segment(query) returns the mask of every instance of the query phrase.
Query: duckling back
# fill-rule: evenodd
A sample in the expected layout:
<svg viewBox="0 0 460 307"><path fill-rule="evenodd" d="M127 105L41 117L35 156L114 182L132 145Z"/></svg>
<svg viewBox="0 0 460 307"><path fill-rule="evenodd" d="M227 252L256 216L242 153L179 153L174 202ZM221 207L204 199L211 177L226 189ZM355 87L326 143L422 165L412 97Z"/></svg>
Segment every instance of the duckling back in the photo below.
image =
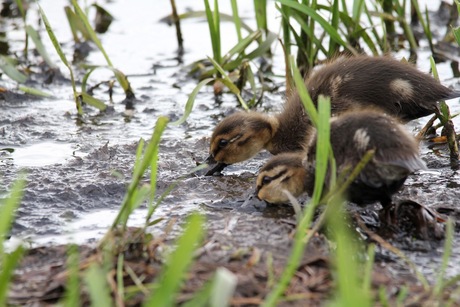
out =
<svg viewBox="0 0 460 307"><path fill-rule="evenodd" d="M352 168L356 166L368 150L375 149L375 154L348 189L348 199L358 204L365 204L379 201L384 205L391 203L391 195L399 190L409 174L416 170L426 168L425 164L419 155L418 145L414 137L407 132L404 127L394 118L376 110L362 110L342 114L331 121L331 144L336 161L338 174L347 168ZM314 165L316 146L314 140L307 154L307 163L310 167L310 179L314 174L311 166ZM313 193L313 181L306 185L309 193Z"/></svg>
<svg viewBox="0 0 460 307"><path fill-rule="evenodd" d="M434 113L437 106L437 101L459 97L460 93L452 90L442 85L429 75L418 70L410 64L400 62L390 57L373 57L359 56L339 59L313 72L306 81L308 89L313 100L317 101L319 95L322 94L331 97L333 114L338 114L351 109L357 109L371 105L378 107L389 114L397 117L406 122L421 117Z"/></svg>

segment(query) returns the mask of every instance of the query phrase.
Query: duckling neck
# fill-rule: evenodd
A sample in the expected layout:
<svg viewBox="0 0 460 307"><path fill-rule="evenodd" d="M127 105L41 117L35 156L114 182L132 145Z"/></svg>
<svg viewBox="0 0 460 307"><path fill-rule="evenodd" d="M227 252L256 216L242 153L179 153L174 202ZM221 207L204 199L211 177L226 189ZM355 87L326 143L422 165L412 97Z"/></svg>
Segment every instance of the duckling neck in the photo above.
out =
<svg viewBox="0 0 460 307"><path fill-rule="evenodd" d="M287 100L284 106L284 110L272 119L277 122L277 128L272 138L265 147L269 152L275 155L284 152L304 151L312 135L314 130L310 119L306 113L298 95L295 91Z"/></svg>

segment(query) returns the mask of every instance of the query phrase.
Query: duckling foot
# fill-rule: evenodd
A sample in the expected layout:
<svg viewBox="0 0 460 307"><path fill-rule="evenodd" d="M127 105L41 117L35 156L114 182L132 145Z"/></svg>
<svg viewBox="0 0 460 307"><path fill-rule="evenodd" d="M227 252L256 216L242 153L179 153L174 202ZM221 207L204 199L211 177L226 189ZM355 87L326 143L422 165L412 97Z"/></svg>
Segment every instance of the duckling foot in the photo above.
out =
<svg viewBox="0 0 460 307"><path fill-rule="evenodd" d="M397 227L403 231L425 240L436 239L440 239L444 238L444 228L443 223L447 222L438 213L416 202L409 200L404 200L395 206L394 212L399 219Z"/></svg>

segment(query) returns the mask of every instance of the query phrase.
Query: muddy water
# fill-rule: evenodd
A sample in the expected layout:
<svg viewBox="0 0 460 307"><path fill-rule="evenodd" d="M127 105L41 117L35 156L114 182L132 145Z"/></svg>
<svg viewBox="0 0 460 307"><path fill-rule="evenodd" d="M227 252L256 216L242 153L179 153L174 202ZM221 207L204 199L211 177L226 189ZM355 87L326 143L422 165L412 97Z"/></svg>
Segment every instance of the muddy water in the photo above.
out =
<svg viewBox="0 0 460 307"><path fill-rule="evenodd" d="M140 138L149 138L157 118L161 115L169 116L173 120L178 119L196 82L187 78L184 72L185 65L211 54L207 24L201 21L187 20L183 24L186 52L181 65L176 58L175 30L157 21L169 13L169 3L165 1L138 2L142 9L135 2L119 1L105 6L117 18L108 33L101 36L102 42L115 66L128 75L137 98L134 117L124 117L123 92L117 88L109 111L102 114L88 107L83 123L77 123L70 84L65 81L41 88L56 95L54 99L38 99L27 97L10 97L0 102L0 150L7 147L14 152L0 151L0 164L1 170L0 195L4 193L19 173L26 172L28 184L25 195L12 230L13 235L40 244L60 243L72 240L83 242L99 238L111 223L119 207L130 179L136 147ZM261 153L255 159L227 168L222 177L188 177L168 196L157 211L155 216L166 218L158 229L176 218L178 225L189 212L197 210L206 214L211 243L224 245L234 250L258 247L272 252L285 254L289 246L288 236L295 222L292 209L288 207L243 206L244 201L254 188L254 176L269 154ZM225 115L235 110L237 103L232 95L223 95L221 103L217 104L210 88L205 88L199 95L189 120L182 126L169 126L162 138L158 179L158 188L160 192L195 166L195 159L204 159L207 153L208 139L213 126ZM424 145L421 152L431 170L411 176L397 199L408 198L441 211L457 219L459 215L458 207L460 175L449 168L446 149L441 149L438 155ZM407 254L428 276L432 277L441 264L442 243L406 238L395 243L406 249ZM68 55L72 54L72 45L63 9L66 0L41 3ZM283 102L283 95L275 93L265 95L262 107L270 111L279 110ZM460 249L458 230L448 274L460 274ZM222 50L228 50L235 41L233 25L223 23L222 30L225 35ZM6 23L8 35L16 42L11 46L18 51L22 48L22 32L15 29L12 23ZM456 86L457 80L453 80L447 64L438 64L444 84ZM275 48L274 71L282 75L283 61L279 46ZM92 84L112 78L108 71L102 70L92 76ZM240 10L252 26L252 8L241 2ZM105 59L96 51L92 51L88 59L90 63L103 64ZM143 221L145 209L141 209L133 215L131 223L139 226ZM194 1L181 1L179 10L183 12L186 8L203 9ZM421 52L419 68L428 72L429 65L426 54ZM424 119L411 123L407 128L415 132L423 125ZM95 90L97 96L108 101L106 89ZM450 101L453 113L460 111L459 101ZM401 273L407 270L402 263L391 264ZM45 39L54 60L60 63L49 42ZM6 81L3 86L13 88L13 83ZM221 254L215 250L212 256L219 258ZM228 7L222 6L221 11L230 12ZM65 68L59 64L62 72L67 75ZM31 12L29 20L36 20ZM40 86L39 82L30 86Z"/></svg>

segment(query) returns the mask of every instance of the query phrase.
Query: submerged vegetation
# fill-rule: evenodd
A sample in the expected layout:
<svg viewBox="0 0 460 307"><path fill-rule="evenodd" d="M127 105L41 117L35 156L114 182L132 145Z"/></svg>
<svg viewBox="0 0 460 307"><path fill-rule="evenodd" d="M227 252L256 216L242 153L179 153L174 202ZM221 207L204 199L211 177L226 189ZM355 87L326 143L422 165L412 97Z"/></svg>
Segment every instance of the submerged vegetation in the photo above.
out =
<svg viewBox="0 0 460 307"><path fill-rule="evenodd" d="M224 14L219 10L219 1L204 0L204 10L180 13L171 0L173 14L165 20L175 24L178 44L177 56L182 58L184 51L180 22L188 17L207 21L212 45L212 57L204 56L187 66L189 74L199 80L195 89L190 93L183 116L171 124L167 117L159 116L150 140L139 142L131 180L117 216L97 247L85 253L72 244L67 247L67 270L58 277L62 287L52 301L67 306L77 306L90 303L95 306L123 306L127 305L168 306L179 304L194 306L256 305L275 306L283 302L309 301L308 294L288 293L296 273L300 272L305 249L321 229L328 229L331 256L326 265L328 270L328 291L319 297L330 305L357 306L419 304L449 304L459 300L454 295L460 291L458 276L446 278L445 273L453 242L454 229L452 220L447 221L444 256L436 284L430 286L421 273L417 274L424 292L416 298L410 297L407 289L400 288L398 293L372 283L375 243L380 244L414 268L404 254L370 231L364 235L374 242L366 247L349 225L351 223L341 207L343 203L342 193L374 153L369 152L347 180L336 179L330 193L321 198L328 165L335 165L329 141L330 101L323 96L317 111L305 88L303 77L324 60L344 54L366 53L378 55L409 49L409 60L416 60L419 41L426 41L433 56L432 71L436 74L435 61L450 59L439 48L438 43L460 44L460 29L456 27L456 19L450 17L445 37L433 38L430 14L421 10L417 1L371 1L355 0L349 8L349 1L333 0L327 5L311 0L302 1L282 0L271 2L254 0L254 16L257 28L252 30L239 15L237 0L231 0L232 15ZM193 111L195 99L203 87L212 83L217 98L226 88L237 97L235 104L246 110L260 106L265 91L273 91L277 89L270 63L275 46L283 50L286 67L286 90L297 88L306 110L318 130L316 179L313 197L303 208L293 199L298 214L290 256L282 271L275 272L267 259L267 278L261 278L262 289L254 300L241 303L232 299L238 281L235 273L220 265L206 282L195 287L193 293L180 294L190 277L188 273L200 254L205 252L203 244L206 233L206 219L201 213L193 213L184 224L183 230L172 247L164 243L164 237L154 237L147 229L160 221L154 217L154 212L171 190L180 183L181 177L161 195L157 194L157 175L161 136L171 125L182 125ZM111 20L111 14L99 5L83 8L74 0L65 9L75 45L92 42L102 54L107 64L89 65L80 60L71 62L62 48L45 11L36 2L28 3L29 9L37 10L55 50L46 50L38 33L27 21L27 11L21 0L16 2L24 27L25 47L20 55L2 54L0 60L0 70L17 84L19 91L38 96L50 96L40 89L25 86L32 72L26 68L37 64L38 57L33 58L28 42L30 38L44 63L48 83L59 77L70 83L79 119L85 119L85 103L103 112L108 106L101 97L95 97L88 85L91 74L100 67L112 71L126 97L124 101L128 110L133 108L135 96L126 75L114 66L96 33L97 26L91 26L86 13L95 7L100 20ZM22 245L8 251L3 248L25 185L25 179L18 179L0 205L0 305L8 304L8 291L14 271L26 251ZM452 161L458 161L458 148L448 106L443 102L438 118L448 135ZM220 25L223 20L234 23L237 40L231 49L223 53L221 49L222 36ZM127 227L131 213L143 204L148 204L144 227ZM280 33L270 32L266 9L273 4L280 17ZM48 55L55 51L68 70L70 80L65 79ZM326 208L315 220L315 213L320 205ZM114 82L105 82L111 92ZM16 90L1 88L2 92L12 92ZM198 165L190 174L203 167ZM258 263L257 255L251 261ZM460 2L455 2L460 12Z"/></svg>

